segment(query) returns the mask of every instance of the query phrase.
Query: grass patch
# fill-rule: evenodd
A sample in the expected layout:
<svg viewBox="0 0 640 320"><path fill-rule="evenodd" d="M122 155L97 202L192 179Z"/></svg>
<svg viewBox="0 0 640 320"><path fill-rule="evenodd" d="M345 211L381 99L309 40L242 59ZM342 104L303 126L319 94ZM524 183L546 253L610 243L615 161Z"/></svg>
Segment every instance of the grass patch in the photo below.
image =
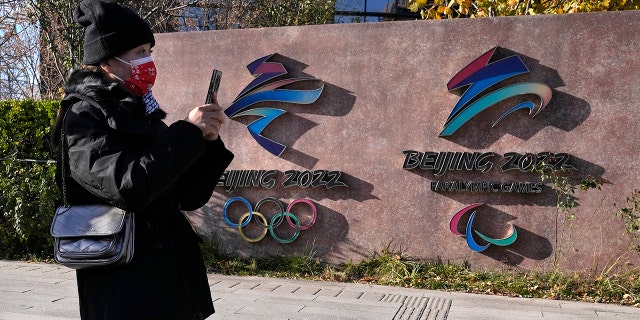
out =
<svg viewBox="0 0 640 320"><path fill-rule="evenodd" d="M424 289L499 295L514 297L536 298L606 303L640 307L640 271L634 268L618 274L603 273L592 275L573 273L547 272L532 271L526 272L510 270L488 271L471 270L468 265L451 263L439 261L421 262L402 253L388 248L372 254L359 263L345 263L337 266L322 262L312 256L273 256L257 258L243 258L220 252L215 244L209 243L201 246L209 272L227 275L276 277L282 278L374 284Z"/></svg>

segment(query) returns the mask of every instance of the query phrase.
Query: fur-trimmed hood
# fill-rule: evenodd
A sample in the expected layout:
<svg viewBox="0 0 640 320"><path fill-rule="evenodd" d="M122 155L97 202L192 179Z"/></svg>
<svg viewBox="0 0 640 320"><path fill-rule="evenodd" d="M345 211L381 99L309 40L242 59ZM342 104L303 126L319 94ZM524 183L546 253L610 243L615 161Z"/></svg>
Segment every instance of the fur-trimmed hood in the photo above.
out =
<svg viewBox="0 0 640 320"><path fill-rule="evenodd" d="M111 81L106 78L103 72L90 70L76 69L71 72L64 89L65 95L72 93L83 95L97 102L98 104L115 108L120 113L131 115L141 116L145 115L145 105L141 98L133 95L124 89L122 85L118 82ZM149 116L158 119L164 119L167 113L162 110L158 109Z"/></svg>
<svg viewBox="0 0 640 320"><path fill-rule="evenodd" d="M57 150L60 137L63 115L66 114L68 108L72 105L75 98L71 98L69 94L78 94L86 97L96 102L106 110L115 114L119 114L125 117L134 117L147 118L153 120L163 120L166 116L166 112L160 109L157 109L149 115L146 114L146 107L141 97L136 97L126 90L119 82L109 81L101 71L78 69L71 71L64 89L65 97L62 101L55 123L51 131L51 145L54 150Z"/></svg>

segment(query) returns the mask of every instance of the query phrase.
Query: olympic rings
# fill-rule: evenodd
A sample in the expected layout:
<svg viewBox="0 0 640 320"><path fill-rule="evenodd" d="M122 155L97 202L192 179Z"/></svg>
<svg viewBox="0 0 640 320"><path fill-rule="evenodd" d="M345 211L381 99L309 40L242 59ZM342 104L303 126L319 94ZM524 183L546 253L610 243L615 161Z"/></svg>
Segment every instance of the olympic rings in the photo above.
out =
<svg viewBox="0 0 640 320"><path fill-rule="evenodd" d="M261 240L266 236L267 232L267 228L264 228L262 233L256 238L248 238L244 233L242 224L237 227L239 233L243 239L249 242L257 242ZM266 226L267 224L266 218L260 212L254 211L253 212L253 216L255 216L262 220L262 225ZM249 211L241 216L240 221L244 221L250 214ZM256 222L260 223L256 220Z"/></svg>
<svg viewBox="0 0 640 320"><path fill-rule="evenodd" d="M223 210L223 215L225 220L228 225L238 230L239 234L244 240L254 243L262 240L268 232L276 242L283 244L287 244L296 240L300 233L300 231L309 229L317 221L317 211L316 207L312 201L308 199L297 199L293 201L285 208L284 204L278 199L271 197L265 198L257 202L255 208L252 208L248 200L242 197L235 197L229 199L225 204ZM306 204L312 209L312 214L311 221L305 225L300 226L300 221L295 215L290 212L295 204L302 202ZM229 219L228 214L229 208L232 203L240 201L247 206L248 211L241 216L238 223L234 223ZM281 238L276 234L275 229L286 219L289 226L295 230L294 234L290 237L286 239ZM267 222L268 219L260 212L260 208L267 202L271 202L275 203L279 211ZM252 219L263 229L257 237L253 238L248 237L244 232L243 228L247 227ZM257 218L253 219L254 215Z"/></svg>
<svg viewBox="0 0 640 320"><path fill-rule="evenodd" d="M285 210L284 204L279 200L270 196L259 201L258 202L255 207L255 211L259 211L261 206L266 202L268 201L273 202L277 205L280 210L279 212L284 212ZM274 228L275 227L279 226L282 222L283 221L283 217L281 216L277 223L274 224ZM269 227L266 222L266 218L265 220L265 224L261 225L265 228Z"/></svg>
<svg viewBox="0 0 640 320"><path fill-rule="evenodd" d="M310 200L306 199L297 199L290 203L286 210L287 213L292 211L291 210L291 209L296 203L303 202L309 205L311 208L313 212L312 220L306 225L302 226L299 226L297 219L296 220L294 215L286 215L286 218L290 226L297 230L305 230L311 227L315 222L317 218L317 212L316 208L312 202ZM296 225L292 222L291 218L294 218L296 222Z"/></svg>
<svg viewBox="0 0 640 320"><path fill-rule="evenodd" d="M294 227L296 230L294 234L291 238L287 239L280 239L275 233L273 224L269 224L269 232L276 242L283 244L285 244L293 242L298 236L300 232L299 228ZM280 218L284 215L286 216L287 220L293 219L295 222L295 226L299 227L299 223L297 218L292 214L288 212L281 212L277 214L272 218L272 223L275 219Z"/></svg>
<svg viewBox="0 0 640 320"><path fill-rule="evenodd" d="M240 225L234 223L230 221L227 215L227 210L230 204L236 201L240 201L244 203L247 207L249 209L249 213L248 217L246 221L242 222L242 227L246 227L249 223L252 217L252 213L253 213L251 206L251 205L245 198L239 197L235 197L230 199L225 203L223 210L224 218L227 224L232 227L236 228ZM242 219L239 220L242 221Z"/></svg>

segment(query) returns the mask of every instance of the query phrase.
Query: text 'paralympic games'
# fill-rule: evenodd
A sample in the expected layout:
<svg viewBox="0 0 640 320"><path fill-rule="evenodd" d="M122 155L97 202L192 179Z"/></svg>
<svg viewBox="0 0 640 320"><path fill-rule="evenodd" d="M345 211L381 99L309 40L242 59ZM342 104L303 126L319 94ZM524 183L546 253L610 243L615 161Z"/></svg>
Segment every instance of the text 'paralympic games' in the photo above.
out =
<svg viewBox="0 0 640 320"><path fill-rule="evenodd" d="M495 165L499 165L502 172L513 170L524 172L530 172L541 166L552 169L575 170L575 167L568 163L570 155L566 153L559 153L555 154L550 152L526 153L509 152L501 156L494 152L452 152L448 151L436 152L429 151L425 152L407 150L403 152L405 157L402 169L409 170L418 169L432 171L434 175L438 177L442 176L448 171L477 171L483 173L489 172ZM454 181L431 181L431 191L485 192L530 193L540 193L542 189L542 182L508 182L486 181L469 181L458 180Z"/></svg>

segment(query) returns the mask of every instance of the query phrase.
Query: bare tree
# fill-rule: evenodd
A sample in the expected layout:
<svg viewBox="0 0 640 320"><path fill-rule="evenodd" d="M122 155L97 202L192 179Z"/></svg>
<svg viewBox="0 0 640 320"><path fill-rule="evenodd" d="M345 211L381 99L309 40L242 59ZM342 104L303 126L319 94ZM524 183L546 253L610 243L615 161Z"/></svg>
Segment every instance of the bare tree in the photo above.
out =
<svg viewBox="0 0 640 320"><path fill-rule="evenodd" d="M173 8L181 6L184 1L176 0L165 0L161 1L153 0L129 0L127 1L117 1L122 5L126 6L139 13L143 19L147 21L155 33L160 33L173 32L177 31L177 21L168 12Z"/></svg>
<svg viewBox="0 0 640 320"><path fill-rule="evenodd" d="M13 0L15 1L0 1L0 100L13 99L38 98L39 87L37 81L39 60L38 53L39 52L38 31L30 22L27 13L28 12L21 1Z"/></svg>
<svg viewBox="0 0 640 320"><path fill-rule="evenodd" d="M63 94L62 90L66 77L71 69L80 65L82 60L83 29L73 21L73 11L78 4L79 0L0 0L0 99L22 99L26 98L59 99ZM150 25L155 33L220 29L282 26L331 23L333 19L335 0L320 1L314 0L122 0L117 2L131 8L140 14Z"/></svg>
<svg viewBox="0 0 640 320"><path fill-rule="evenodd" d="M80 63L82 58L82 30L73 20L72 13L77 5L77 1L29 0L28 5L29 16L33 24L39 26L40 52L40 72L38 80L41 97L47 99L59 99L62 94L63 83L70 69Z"/></svg>

